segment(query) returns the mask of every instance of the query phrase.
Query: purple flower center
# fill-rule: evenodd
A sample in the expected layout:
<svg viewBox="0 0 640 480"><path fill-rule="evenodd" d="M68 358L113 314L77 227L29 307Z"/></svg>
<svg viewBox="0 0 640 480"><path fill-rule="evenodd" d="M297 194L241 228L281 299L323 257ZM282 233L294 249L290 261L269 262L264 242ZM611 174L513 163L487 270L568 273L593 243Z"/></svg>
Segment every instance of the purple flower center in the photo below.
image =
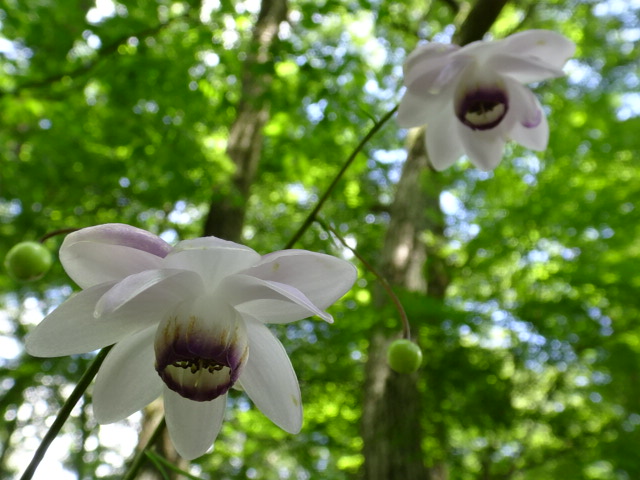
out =
<svg viewBox="0 0 640 480"><path fill-rule="evenodd" d="M207 401L212 400L226 393L238 379L248 354L248 346L243 335L238 336L239 332L231 332L223 327L218 333L203 328L204 322L193 316L183 323L174 315L159 330L155 341L156 363L155 368L167 387L184 397L196 401Z"/></svg>
<svg viewBox="0 0 640 480"><path fill-rule="evenodd" d="M461 122L473 130L487 130L496 127L504 118L508 110L508 97L504 91L496 88L488 89L484 89L480 89L466 93L457 106L456 111L456 115Z"/></svg>

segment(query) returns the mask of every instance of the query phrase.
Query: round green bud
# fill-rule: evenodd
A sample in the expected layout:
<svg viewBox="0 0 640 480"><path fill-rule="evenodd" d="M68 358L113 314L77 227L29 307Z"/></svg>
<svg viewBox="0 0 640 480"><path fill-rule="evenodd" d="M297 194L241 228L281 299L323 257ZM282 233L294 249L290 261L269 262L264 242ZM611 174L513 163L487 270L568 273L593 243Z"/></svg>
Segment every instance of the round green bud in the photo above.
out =
<svg viewBox="0 0 640 480"><path fill-rule="evenodd" d="M4 264L10 276L16 280L26 282L38 280L46 274L52 265L52 256L48 249L40 243L30 241L19 243L12 247L7 254L5 258Z"/></svg>
<svg viewBox="0 0 640 480"><path fill-rule="evenodd" d="M387 351L387 364L395 371L402 374L407 374L415 372L420 366L422 362L422 352L419 346L415 343L406 339L398 339L391 343Z"/></svg>

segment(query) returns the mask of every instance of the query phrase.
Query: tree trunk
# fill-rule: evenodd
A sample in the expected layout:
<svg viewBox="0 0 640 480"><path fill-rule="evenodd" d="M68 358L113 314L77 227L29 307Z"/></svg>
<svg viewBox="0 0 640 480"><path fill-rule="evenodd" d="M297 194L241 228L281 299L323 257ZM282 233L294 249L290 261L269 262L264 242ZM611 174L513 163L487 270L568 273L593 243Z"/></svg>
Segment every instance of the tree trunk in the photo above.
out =
<svg viewBox="0 0 640 480"><path fill-rule="evenodd" d="M273 78L273 53L278 41L277 35L280 23L286 19L287 0L262 0L260 13L253 31L251 45L243 65L242 94L237 110L237 115L229 133L227 153L234 163L235 169L231 182L231 187L220 192L214 192L209 212L205 222L203 234L207 237L211 235L234 241L240 240L250 188L255 179L262 151L262 131L270 116L269 93ZM146 409L143 419L139 443L139 449L143 447L162 418L164 411L161 402L154 402ZM184 470L189 464L178 456L165 430L157 446L160 454ZM163 478L157 470L149 465L140 473L140 478L146 480L159 480ZM183 478L176 474L171 474L171 478Z"/></svg>
<svg viewBox="0 0 640 480"><path fill-rule="evenodd" d="M391 336L385 331L377 329L371 338L366 373L365 396L363 409L362 430L364 445L364 479L369 480L424 480L430 477L422 447L423 432L420 423L423 400L417 386L421 372L410 375L401 375L390 370L386 362L386 351L389 343L399 335ZM433 280L429 274L425 275L425 267L428 251L422 237L426 230L439 237L442 233L441 216L438 199L439 189L424 189L426 183L433 180L434 173L429 170L424 141L424 129L410 135L408 153L391 211L391 218L382 253L382 273L392 285L414 292L428 294ZM447 285L437 285L436 295L442 297ZM381 295L377 303L381 303L385 300Z"/></svg>
<svg viewBox="0 0 640 480"><path fill-rule="evenodd" d="M262 151L263 129L270 116L269 92L273 81L273 53L277 45L279 24L286 19L287 5L286 0L262 0L261 10L253 32L253 37L246 61L243 66L242 95L237 110L237 117L231 128L228 140L227 153L235 165L235 169L230 188L214 193L204 229L204 235L212 235L229 240L236 241L240 240L246 211L246 204L252 183L254 182Z"/></svg>
<svg viewBox="0 0 640 480"><path fill-rule="evenodd" d="M365 375L365 395L363 407L362 427L364 463L363 474L364 480L448 480L447 454L449 449L447 426L439 412L442 399L437 384L437 378L431 378L430 369L424 368L411 375L400 375L390 370L386 363L386 350L390 342L399 335L392 336L378 328L371 337ZM424 129L413 131L408 140L408 154L390 213L391 218L382 253L382 273L392 285L440 299L444 299L449 281L444 264L424 242L426 233L436 246L443 241L443 221L438 200L441 192L440 176L430 168L425 146ZM457 34L458 41L464 44L481 39L496 19L507 0L478 0ZM438 447L426 452L422 447L424 436L423 421L429 426L430 434ZM427 407L432 414L426 422L421 409ZM418 389L420 376L426 384L425 394ZM420 327L414 320L414 329ZM377 302L383 302L380 295Z"/></svg>

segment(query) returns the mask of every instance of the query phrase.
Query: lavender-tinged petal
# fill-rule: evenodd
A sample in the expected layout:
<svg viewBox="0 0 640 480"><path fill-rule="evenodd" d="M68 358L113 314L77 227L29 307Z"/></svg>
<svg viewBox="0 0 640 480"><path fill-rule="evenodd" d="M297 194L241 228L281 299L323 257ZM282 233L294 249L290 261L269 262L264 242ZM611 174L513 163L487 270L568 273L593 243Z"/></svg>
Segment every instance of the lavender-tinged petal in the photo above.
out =
<svg viewBox="0 0 640 480"><path fill-rule="evenodd" d="M101 244L116 245L127 247L146 252L159 257L165 257L171 249L171 246L159 237L147 231L129 225L113 223L115 224L105 224L81 229L66 236L61 249L63 252L65 248L78 242L89 242Z"/></svg>
<svg viewBox="0 0 640 480"><path fill-rule="evenodd" d="M138 273L145 270L159 268L163 259L148 252L125 246L98 243L86 241L80 241L62 248L60 252L60 258L68 275L82 288L87 288L107 282L119 281L130 275Z"/></svg>
<svg viewBox="0 0 640 480"><path fill-rule="evenodd" d="M168 432L174 446L179 455L187 460L192 460L205 454L212 446L221 428L224 417L227 396L223 395L214 400L205 402L195 402L185 398L165 387L163 396L164 396L165 413Z"/></svg>
<svg viewBox="0 0 640 480"><path fill-rule="evenodd" d="M298 433L302 425L302 406L299 386L297 378L288 356L283 346L264 325L253 319L247 319L247 328L250 345L250 355L246 366L240 378L241 385L251 399L261 411L279 427L290 433Z"/></svg>
<svg viewBox="0 0 640 480"><path fill-rule="evenodd" d="M93 393L93 406L96 419L100 424L106 424L121 420L141 409L160 395L163 389L163 383L156 373L154 368L155 356L153 346L153 340L157 326L153 326L127 337L118 342L108 354L96 377Z"/></svg>
<svg viewBox="0 0 640 480"><path fill-rule="evenodd" d="M549 137L549 128L546 116L542 114L540 123L536 126L532 128L527 128L521 124L517 123L512 128L509 133L509 137L513 140L525 147L537 151L541 151L546 149Z"/></svg>

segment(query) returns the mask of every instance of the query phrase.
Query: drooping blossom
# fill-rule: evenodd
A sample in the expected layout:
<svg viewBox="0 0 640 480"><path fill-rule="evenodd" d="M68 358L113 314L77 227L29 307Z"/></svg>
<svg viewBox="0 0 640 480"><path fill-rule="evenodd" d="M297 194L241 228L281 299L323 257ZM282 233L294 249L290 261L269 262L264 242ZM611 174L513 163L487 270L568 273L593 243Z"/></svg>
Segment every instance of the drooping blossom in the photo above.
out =
<svg viewBox="0 0 640 480"><path fill-rule="evenodd" d="M494 169L502 158L505 142L510 139L530 149L540 151L546 148L549 135L548 124L540 103L532 92L523 85L563 75L562 67L575 51L575 44L556 32L541 30L519 32L499 41L477 41L463 47L434 43L419 46L408 57L404 65L404 80L406 91L399 106L398 123L403 127L416 127L426 125L426 145L429 158L436 171L446 169L464 154L479 168L486 171Z"/></svg>
<svg viewBox="0 0 640 480"><path fill-rule="evenodd" d="M302 426L302 407L298 382L287 352L264 323L286 323L315 315L331 323L331 315L323 311L350 290L356 278L355 268L349 262L327 255L301 250L283 250L262 256L246 246L212 237L181 241L174 248L152 233L122 224L107 224L77 231L67 236L60 250L60 259L67 273L83 290L70 298L48 315L27 337L26 348L34 356L47 357L86 353L115 343L97 374L93 393L95 417L101 423L115 422L139 410L162 394L168 430L178 453L189 460L201 456L211 447L222 425L228 389L235 385L244 390L263 413L286 432L297 433Z"/></svg>

